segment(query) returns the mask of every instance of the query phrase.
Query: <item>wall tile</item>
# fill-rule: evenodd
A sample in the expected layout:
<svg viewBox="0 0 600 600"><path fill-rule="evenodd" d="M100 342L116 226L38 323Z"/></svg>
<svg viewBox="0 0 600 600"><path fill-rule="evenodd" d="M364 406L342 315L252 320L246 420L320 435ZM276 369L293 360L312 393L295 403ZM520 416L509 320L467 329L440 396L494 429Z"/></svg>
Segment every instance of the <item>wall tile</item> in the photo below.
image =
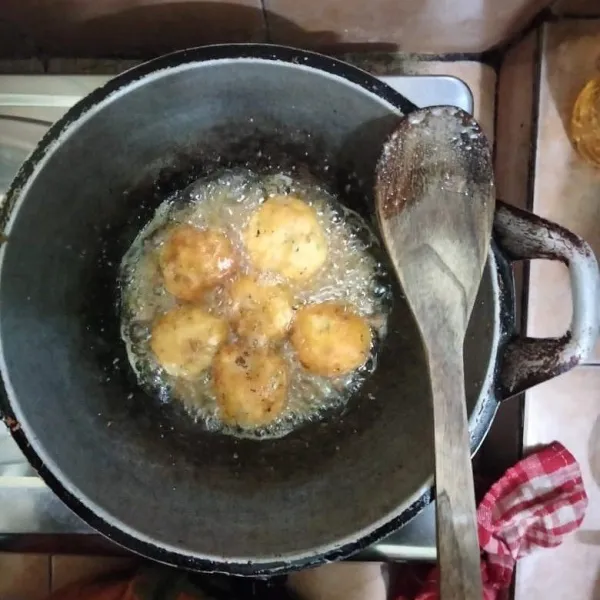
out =
<svg viewBox="0 0 600 600"><path fill-rule="evenodd" d="M388 596L388 579L386 565L382 563L346 562L323 565L315 569L310 569L290 574L287 585L304 600L385 600Z"/></svg>
<svg viewBox="0 0 600 600"><path fill-rule="evenodd" d="M192 46L222 42L250 42L265 41L266 33L261 0L230 0L219 2L165 0L142 2L138 0L100 0L94 3L87 0L59 0L52 2L40 2L36 0L2 0L2 18L0 22L0 54L29 53L59 56L150 56Z"/></svg>
<svg viewBox="0 0 600 600"><path fill-rule="evenodd" d="M305 46L331 46L337 44L359 44L377 48L396 47L400 50L410 52L442 53L451 52L479 52L490 48L512 37L526 25L539 11L549 5L550 0L465 0L460 1L442 0L372 0L368 2L357 0L306 0L302 2L295 0L265 0L269 33L274 42Z"/></svg>
<svg viewBox="0 0 600 600"><path fill-rule="evenodd" d="M140 64L143 60L133 59L110 59L78 58L54 58L47 61L47 72L48 74L107 75L115 75L123 72Z"/></svg>
<svg viewBox="0 0 600 600"><path fill-rule="evenodd" d="M580 529L567 537L561 546L553 549L545 549L520 560L517 567L515 600L592 600L600 597L600 367L580 367L562 376L535 388L526 394L524 445L526 449L557 440L564 444L579 462L589 502L586 516Z"/></svg>
<svg viewBox="0 0 600 600"><path fill-rule="evenodd" d="M128 570L140 561L136 558L120 557L84 556L56 555L51 557L51 584L52 592L71 583L113 572Z"/></svg>
<svg viewBox="0 0 600 600"><path fill-rule="evenodd" d="M50 559L48 555L0 553L0 599L5 600L40 600L49 594L50 570Z"/></svg>
<svg viewBox="0 0 600 600"><path fill-rule="evenodd" d="M510 49L504 57L499 73L497 96L497 121L495 171L498 198L517 207L526 208L528 201L527 194L530 168L531 142L533 119L533 95L537 70L535 61L537 44L537 32L532 32L519 43Z"/></svg>
<svg viewBox="0 0 600 600"><path fill-rule="evenodd" d="M44 64L39 59L31 58L32 59L10 60L8 59L0 60L0 73L5 74L16 74L20 75L29 74L43 74L45 71Z"/></svg>
<svg viewBox="0 0 600 600"><path fill-rule="evenodd" d="M533 32L507 51L499 70L496 97L495 175L498 199L521 208L526 208L529 176L529 163L533 118L533 95L534 81L537 73L536 64L537 34ZM498 467L498 477L520 458L522 439L521 432L515 424L520 423L523 399L520 395L503 403L495 419L481 452L488 463ZM516 263L514 269L516 300L516 320L520 323L522 311L523 267L521 263Z"/></svg>
<svg viewBox="0 0 600 600"><path fill-rule="evenodd" d="M528 207L529 182L530 178L534 113L534 88L537 82L538 67L536 62L539 37L536 30L507 51L499 72L497 93L495 173L498 199L523 209ZM521 302L524 276L522 263L516 263L514 269L517 304L517 322L520 323L522 312ZM511 404L511 410L517 412L520 408L516 402Z"/></svg>
<svg viewBox="0 0 600 600"><path fill-rule="evenodd" d="M577 16L600 16L600 2L597 0L558 0L552 7L553 12L560 15Z"/></svg>
<svg viewBox="0 0 600 600"><path fill-rule="evenodd" d="M0 54L37 54L68 56L148 56L200 44L220 42L266 41L266 33L261 0L194 1L152 0L143 3L138 0L58 0L54 2L40 2L36 0L3 0L2 15L0 22ZM307 47L329 47L341 44L366 46L415 52L441 53L448 52L480 52L505 41L515 35L542 9L552 0L461 0L372 0L366 3L355 0L304 0L265 0L271 41Z"/></svg>
<svg viewBox="0 0 600 600"><path fill-rule="evenodd" d="M534 30L505 54L499 73L497 95L495 172L498 199L523 209L528 207L529 182L530 178L534 111L534 89L538 72L537 63L538 33ZM523 286L523 265L519 262L515 266L515 285L517 297L517 323L521 318L521 301ZM515 402L514 412L520 410Z"/></svg>
<svg viewBox="0 0 600 600"><path fill-rule="evenodd" d="M535 173L534 212L568 228L588 241L600 257L600 170L587 165L575 152L570 143L568 134L571 111L578 92L588 79L600 75L600 20L565 20L544 25L539 102L539 109ZM569 276L565 267L558 262L536 261L531 264L530 281L528 333L537 337L561 335L568 327L572 312ZM600 363L600 348L599 344L591 361Z"/></svg>

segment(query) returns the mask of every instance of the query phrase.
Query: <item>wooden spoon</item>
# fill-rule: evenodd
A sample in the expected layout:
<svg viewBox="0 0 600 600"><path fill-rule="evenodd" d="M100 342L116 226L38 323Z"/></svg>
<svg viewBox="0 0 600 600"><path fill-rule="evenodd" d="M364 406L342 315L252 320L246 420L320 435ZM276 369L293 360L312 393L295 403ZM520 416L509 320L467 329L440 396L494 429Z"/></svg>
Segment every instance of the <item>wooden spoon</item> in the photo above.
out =
<svg viewBox="0 0 600 600"><path fill-rule="evenodd" d="M493 173L490 147L478 124L465 111L452 107L434 107L414 112L404 119L385 145L377 167L376 192L377 213L384 241L405 294L418 323L427 355L433 402L435 453L435 477L437 508L437 540L440 569L440 593L443 600L481 600L480 552L476 527L474 491L464 384L463 349L465 334L488 254L495 204Z"/></svg>

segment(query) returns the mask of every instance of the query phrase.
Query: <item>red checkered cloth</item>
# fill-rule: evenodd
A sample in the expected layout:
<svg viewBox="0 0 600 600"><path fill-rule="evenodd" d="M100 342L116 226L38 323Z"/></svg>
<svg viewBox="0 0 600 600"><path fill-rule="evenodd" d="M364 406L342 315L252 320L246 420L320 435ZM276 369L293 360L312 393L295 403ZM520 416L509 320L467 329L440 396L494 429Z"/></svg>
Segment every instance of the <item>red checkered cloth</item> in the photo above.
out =
<svg viewBox="0 0 600 600"><path fill-rule="evenodd" d="M479 505L477 513L479 539L482 552L481 570L484 589L484 600L496 600L501 592L509 588L516 560L540 548L554 547L561 543L565 535L577 529L583 520L588 501L578 463L570 452L557 441L532 454L507 471L501 479L491 487ZM432 569L417 594L407 594L403 589L397 600L436 600L438 596L438 578L437 569Z"/></svg>

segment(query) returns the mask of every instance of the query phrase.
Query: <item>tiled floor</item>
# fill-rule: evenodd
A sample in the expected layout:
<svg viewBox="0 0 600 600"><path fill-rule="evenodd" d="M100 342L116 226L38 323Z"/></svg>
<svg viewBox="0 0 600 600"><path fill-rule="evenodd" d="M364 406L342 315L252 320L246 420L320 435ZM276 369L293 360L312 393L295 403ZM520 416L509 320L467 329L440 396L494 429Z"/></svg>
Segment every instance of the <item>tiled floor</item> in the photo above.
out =
<svg viewBox="0 0 600 600"><path fill-rule="evenodd" d="M321 2L298 2L294 0L266 0L267 20L271 40L276 43L304 46L331 46L336 43L355 44L371 44L375 47L389 48L396 44L402 51L438 53L459 52L479 52L499 44L526 25L537 13L549 4L549 0L480 0L476 2L456 2L447 4L418 0L372 0L368 3L350 0L335 3Z"/></svg>
<svg viewBox="0 0 600 600"><path fill-rule="evenodd" d="M290 587L304 600L386 600L388 581L386 566L381 563L335 563L314 569L293 574L290 577Z"/></svg>
<svg viewBox="0 0 600 600"><path fill-rule="evenodd" d="M9 554L0 554L0 600L40 600L46 597L51 591L55 591L68 584L105 573L128 569L135 564L136 559L80 556L60 556ZM388 585L387 568L381 563L338 563L320 568L293 574L290 585L304 600L386 600Z"/></svg>
<svg viewBox="0 0 600 600"><path fill-rule="evenodd" d="M590 366L579 368L555 380L539 386L527 394L525 443L527 447L559 440L573 453L580 465L589 501L586 517L580 529L557 548L538 552L520 561L517 573L517 591L516 600L593 600L600 597L600 367Z"/></svg>
<svg viewBox="0 0 600 600"><path fill-rule="evenodd" d="M570 20L544 25L539 96L539 109L535 172L534 211L544 217L557 222L586 239L600 257L600 171L588 165L578 157L572 147L567 134L573 105L579 91L590 78L599 74L600 47L600 20ZM536 260L531 267L528 333L536 337L561 335L568 327L572 313L569 276L562 264ZM600 363L600 343L591 361Z"/></svg>
<svg viewBox="0 0 600 600"><path fill-rule="evenodd" d="M553 4L552 8L555 13L559 15L576 16L600 16L600 3L596 0L558 0Z"/></svg>
<svg viewBox="0 0 600 600"><path fill-rule="evenodd" d="M0 553L0 600L39 600L45 597L50 593L72 582L110 571L126 569L135 564L135 559L99 557L54 556L29 554L16 554Z"/></svg>
<svg viewBox="0 0 600 600"><path fill-rule="evenodd" d="M537 32L533 31L522 42L510 49L503 61L498 80L497 101L498 108L497 112L495 172L498 199L521 208L526 208L528 197L529 165L531 150L531 139L533 127L533 84L536 73L535 55L536 51Z"/></svg>
<svg viewBox="0 0 600 600"><path fill-rule="evenodd" d="M595 366L583 366L526 393L524 433L525 449L557 440L563 443L579 460L590 501L586 517L580 530L566 539L558 548L538 552L520 561L517 570L516 599L591 600L600 597L600 410L600 345L590 360ZM572 20L545 24L541 37L541 60L533 206L535 212L563 225L585 238L600 256L600 172L588 166L573 151L567 135L571 110L577 94L586 81L600 72L600 20ZM531 263L528 309L528 333L536 337L559 335L568 328L572 310L569 278L566 268L557 263L538 261Z"/></svg>
<svg viewBox="0 0 600 600"><path fill-rule="evenodd" d="M38 600L45 597L50 592L50 558L46 555L0 554L0 599L5 600Z"/></svg>
<svg viewBox="0 0 600 600"><path fill-rule="evenodd" d="M120 571L129 569L140 561L136 558L125 558L90 556L53 556L49 558L51 567L50 572L50 589L53 591L61 588L71 583L94 577L103 573Z"/></svg>

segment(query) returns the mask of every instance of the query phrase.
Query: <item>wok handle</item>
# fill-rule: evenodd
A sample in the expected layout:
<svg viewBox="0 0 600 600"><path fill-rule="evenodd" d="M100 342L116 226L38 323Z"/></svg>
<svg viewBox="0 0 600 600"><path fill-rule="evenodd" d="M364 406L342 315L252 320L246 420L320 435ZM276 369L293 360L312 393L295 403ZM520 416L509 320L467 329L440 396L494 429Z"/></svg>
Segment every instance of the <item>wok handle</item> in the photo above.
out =
<svg viewBox="0 0 600 600"><path fill-rule="evenodd" d="M560 260L569 268L573 305L571 328L560 338L534 338L518 335L509 341L504 350L499 380L501 398L508 398L571 369L581 362L591 353L598 335L598 293L600 281L597 262L593 250L585 241L566 229L529 212L498 202L494 223L494 238L510 261L526 259Z"/></svg>

